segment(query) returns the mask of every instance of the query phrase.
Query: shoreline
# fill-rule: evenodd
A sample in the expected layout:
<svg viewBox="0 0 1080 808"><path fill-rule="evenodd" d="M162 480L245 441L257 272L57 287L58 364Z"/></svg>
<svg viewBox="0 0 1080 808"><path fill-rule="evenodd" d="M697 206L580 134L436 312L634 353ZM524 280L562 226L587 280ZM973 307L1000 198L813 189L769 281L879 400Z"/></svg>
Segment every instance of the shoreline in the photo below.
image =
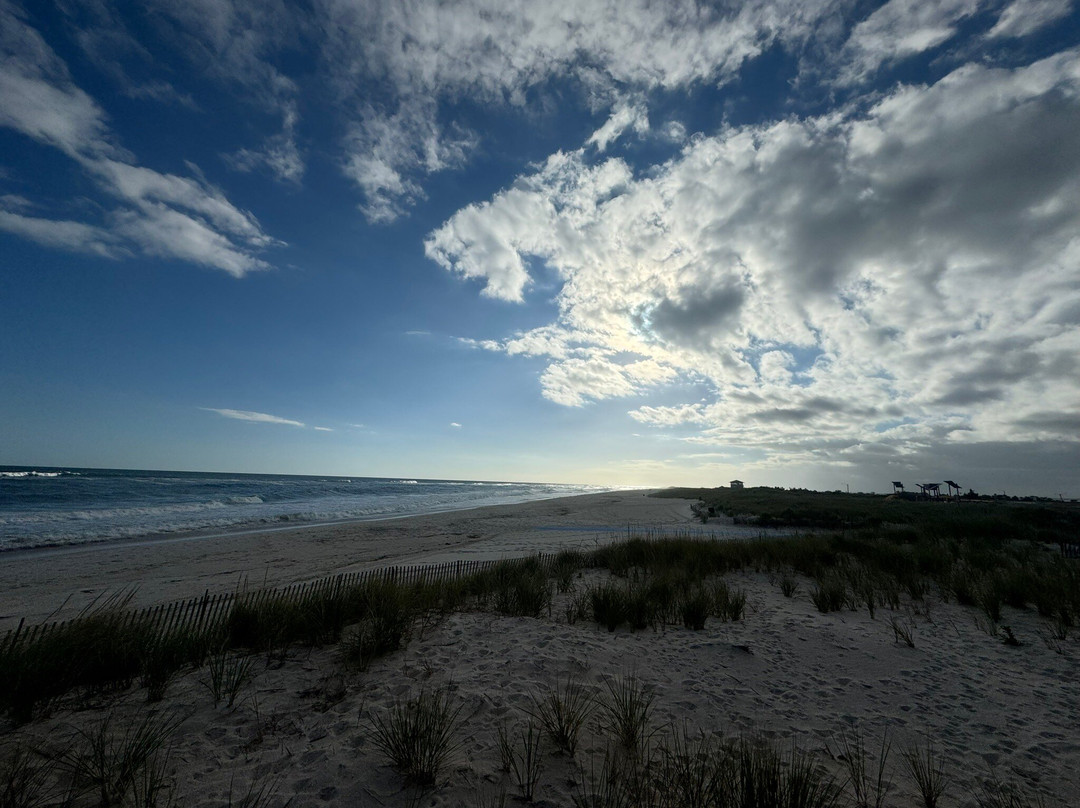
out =
<svg viewBox="0 0 1080 808"><path fill-rule="evenodd" d="M217 808L245 792L272 783L266 806L416 805L421 792L408 788L373 743L372 722L421 692L442 692L461 709L460 747L424 801L433 808L498 803L499 794L514 795L518 786L501 771L500 729L521 744L537 697L574 681L600 701L620 682L635 681L656 705L650 725L673 750L680 741L662 728L688 727L686 737L755 738L777 750L800 748L832 778L846 779L845 744L864 745L870 772L886 742L895 743L883 787L888 805L915 805L920 795L904 764L903 752L930 748L949 774L956 808L975 808L979 789L1046 797L1048 807L1077 804L1080 744L1073 726L1080 699L1075 677L1080 641L1032 608L1004 605L994 622L979 606L961 605L939 581L908 592L885 566L880 599L823 609L815 597L822 580L789 555L758 565L773 549L758 543L759 554L700 581L742 596L740 615L714 613L694 628L673 612L635 631L626 618L611 631L588 602L598 587L629 588L632 582L611 565L581 566L557 586L550 580L550 601L535 613L501 612L490 600L416 622L398 650L350 665L348 643L365 625L356 622L328 645L254 640L219 658L251 666L235 700L221 704L207 666L177 670L160 705L146 705L150 687L141 681L104 696L73 692L23 727L0 723L29 748L54 749L107 725L137 727L154 715L184 716L168 747L179 804ZM4 610L16 602L51 609L68 592L85 602L128 585L140 587L135 607L232 588L245 576L273 586L377 567L520 555L566 547L586 550L633 534L654 539L670 535L729 538L786 534L738 526L725 519L697 522L688 499L655 498L637 490L574 496L415 517L125 548L0 565ZM590 785L616 741L602 721L586 725L577 756L542 755L537 805L570 806Z"/></svg>
<svg viewBox="0 0 1080 808"><path fill-rule="evenodd" d="M562 499L608 493L638 492L649 495L664 489L612 489L605 491L514 500L496 503L455 505L429 508L420 511L400 514L382 514L310 521L285 521L281 523L246 522L223 528L201 528L163 532L117 538L107 538L70 544L52 543L20 548L0 548L0 563L9 558L36 557L98 551L103 549L219 539L227 539L238 536L338 527L346 525L399 520L477 510L494 507L509 507L554 499Z"/></svg>
<svg viewBox="0 0 1080 808"><path fill-rule="evenodd" d="M257 586L277 586L381 566L434 563L461 558L513 557L563 547L593 546L609 537L613 525L665 530L686 529L722 535L732 527L716 522L711 530L693 520L688 500L651 497L657 489L632 489L375 519L286 526L204 535L191 535L13 551L0 557L0 632L16 626L24 617L28 624L69 618L110 593L133 590L132 607L142 607L200 595L231 591L255 581Z"/></svg>

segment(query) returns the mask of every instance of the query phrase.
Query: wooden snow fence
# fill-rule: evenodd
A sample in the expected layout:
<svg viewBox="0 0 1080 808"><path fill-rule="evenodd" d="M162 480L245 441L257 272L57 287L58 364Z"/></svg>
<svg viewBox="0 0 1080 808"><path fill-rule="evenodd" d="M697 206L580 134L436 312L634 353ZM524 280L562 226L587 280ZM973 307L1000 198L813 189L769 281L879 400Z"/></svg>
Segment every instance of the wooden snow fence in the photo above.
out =
<svg viewBox="0 0 1080 808"><path fill-rule="evenodd" d="M353 572L278 588L210 594L208 590L201 596L140 609L123 609L118 616L120 627L140 625L152 636L163 637L173 632L184 630L204 631L223 625L228 619L234 603L255 607L272 601L298 603L310 598L327 596L376 582L393 582L404 585L426 584L467 576L493 568L502 563L537 559L544 568L550 568L555 558L555 554L537 554L526 558L503 560L464 560L433 565L397 566ZM24 617L15 629L8 630L0 640L0 654L13 651L20 646L29 646L64 628L98 616L100 612L69 619L28 626Z"/></svg>

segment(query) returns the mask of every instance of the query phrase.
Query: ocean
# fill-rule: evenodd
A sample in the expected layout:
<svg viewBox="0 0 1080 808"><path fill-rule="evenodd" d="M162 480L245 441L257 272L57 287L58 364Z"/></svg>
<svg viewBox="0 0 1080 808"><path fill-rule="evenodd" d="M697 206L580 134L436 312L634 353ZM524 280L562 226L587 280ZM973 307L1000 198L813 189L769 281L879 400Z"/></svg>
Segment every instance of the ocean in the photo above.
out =
<svg viewBox="0 0 1080 808"><path fill-rule="evenodd" d="M187 533L212 533L339 521L396 517L490 505L507 504L609 490L594 486L535 483L282 475L0 466L0 552L41 547L73 545Z"/></svg>

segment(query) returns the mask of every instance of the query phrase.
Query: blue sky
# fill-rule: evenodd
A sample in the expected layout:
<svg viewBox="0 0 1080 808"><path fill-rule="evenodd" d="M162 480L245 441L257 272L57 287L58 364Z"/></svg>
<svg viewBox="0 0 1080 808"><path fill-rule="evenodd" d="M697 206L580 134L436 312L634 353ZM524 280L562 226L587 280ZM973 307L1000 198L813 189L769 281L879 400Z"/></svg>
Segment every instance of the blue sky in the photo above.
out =
<svg viewBox="0 0 1080 808"><path fill-rule="evenodd" d="M882 491L893 481L953 479L977 489L1080 495L1080 11L1068 0L829 2L407 2L226 0L129 4L108 0L0 1L0 463L524 480L640 485L747 483Z"/></svg>

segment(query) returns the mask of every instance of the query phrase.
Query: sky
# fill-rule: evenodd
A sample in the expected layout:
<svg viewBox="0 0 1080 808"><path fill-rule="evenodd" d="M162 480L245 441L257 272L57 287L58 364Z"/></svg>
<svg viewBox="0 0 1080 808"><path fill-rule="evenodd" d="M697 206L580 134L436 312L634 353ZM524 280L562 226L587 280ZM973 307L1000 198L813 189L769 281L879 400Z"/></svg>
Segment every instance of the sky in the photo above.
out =
<svg viewBox="0 0 1080 808"><path fill-rule="evenodd" d="M1080 10L1069 0L740 0L733 2L614 0L383 0L0 1L0 464L208 470L640 485L768 485L868 491L949 479L978 491L1080 496Z"/></svg>

